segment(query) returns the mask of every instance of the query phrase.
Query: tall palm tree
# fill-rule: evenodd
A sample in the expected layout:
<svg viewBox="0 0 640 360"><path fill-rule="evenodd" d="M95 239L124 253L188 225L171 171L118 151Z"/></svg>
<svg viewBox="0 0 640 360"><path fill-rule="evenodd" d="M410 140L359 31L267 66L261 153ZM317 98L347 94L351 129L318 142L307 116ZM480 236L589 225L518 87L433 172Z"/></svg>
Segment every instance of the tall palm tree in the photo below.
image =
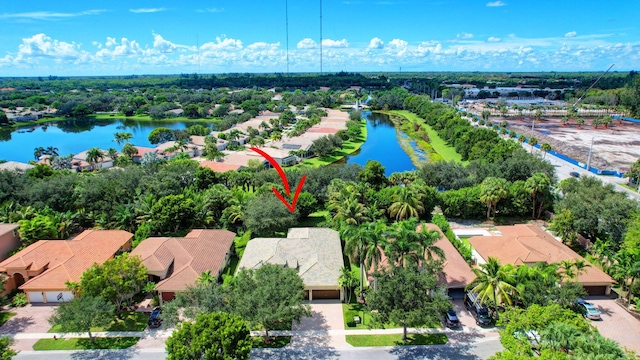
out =
<svg viewBox="0 0 640 360"><path fill-rule="evenodd" d="M481 184L480 189L480 201L487 205L487 220L489 220L492 207L493 209L494 218L496 216L496 212L497 204L500 200L506 199L509 195L509 190L508 192L509 184L506 179L493 177L487 177Z"/></svg>
<svg viewBox="0 0 640 360"><path fill-rule="evenodd" d="M55 157L59 155L58 150L59 149L53 146L50 146L45 149L45 154L49 155L53 157Z"/></svg>
<svg viewBox="0 0 640 360"><path fill-rule="evenodd" d="M353 288L358 285L358 279L354 275L350 268L342 267L340 270L340 275L338 279L338 282L341 287L345 289L348 297L344 299L347 304L351 303Z"/></svg>
<svg viewBox="0 0 640 360"><path fill-rule="evenodd" d="M358 201L354 196L334 205L336 212L333 218L334 221L342 222L348 225L358 225L370 220L365 214L365 206Z"/></svg>
<svg viewBox="0 0 640 360"><path fill-rule="evenodd" d="M96 169L96 165L99 161L103 159L105 155L99 148L95 147L88 150L86 159L89 164L91 165L93 171Z"/></svg>
<svg viewBox="0 0 640 360"><path fill-rule="evenodd" d="M631 250L625 250L618 251L614 257L614 263L611 269L613 273L613 277L620 283L621 283L624 291L626 287L627 295L627 301L628 307L630 307L632 298L632 289L635 282L640 276L640 253L637 249Z"/></svg>
<svg viewBox="0 0 640 360"><path fill-rule="evenodd" d="M533 202L532 219L535 219L536 201L537 195L546 191L548 191L551 185L551 181L547 175L543 173L534 173L531 177L527 179L525 183L525 187L532 196ZM542 208L542 203L539 207Z"/></svg>
<svg viewBox="0 0 640 360"><path fill-rule="evenodd" d="M424 211L423 200L419 193L410 187L405 186L396 188L396 191L391 198L393 202L389 208L389 214L397 220L407 219L411 217L419 218L419 215Z"/></svg>
<svg viewBox="0 0 640 360"><path fill-rule="evenodd" d="M44 147L40 146L41 147L36 147L34 150L34 157L37 161L43 154L44 156L45 151Z"/></svg>
<svg viewBox="0 0 640 360"><path fill-rule="evenodd" d="M551 145L548 143L546 142L541 145L541 149L544 153L543 159L544 158L546 158L547 153L552 149Z"/></svg>
<svg viewBox="0 0 640 360"><path fill-rule="evenodd" d="M513 296L517 296L518 290L513 284L513 280L505 268L502 267L496 258L489 257L487 262L472 270L477 277L467 287L472 292L478 294L478 299L482 304L487 299L491 300L496 314L500 305L512 305Z"/></svg>

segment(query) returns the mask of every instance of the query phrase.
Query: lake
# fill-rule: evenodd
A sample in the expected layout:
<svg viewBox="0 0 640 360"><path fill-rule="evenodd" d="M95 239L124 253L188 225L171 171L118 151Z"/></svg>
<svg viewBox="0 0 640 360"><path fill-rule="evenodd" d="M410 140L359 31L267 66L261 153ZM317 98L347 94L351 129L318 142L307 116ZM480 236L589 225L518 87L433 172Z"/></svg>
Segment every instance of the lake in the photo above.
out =
<svg viewBox="0 0 640 360"><path fill-rule="evenodd" d="M63 156L76 153L95 147L106 150L112 147L120 151L120 147L114 140L114 133L123 131L130 132L133 136L130 142L137 146L154 147L148 140L149 132L158 127L164 127L172 129L182 129L198 123L204 126L209 126L207 122L186 122L165 120L161 121L142 121L118 119L85 119L81 120L68 120L19 128L12 132L8 130L0 130L0 159L11 161L27 162L34 159L34 149L38 147L46 148L50 146L58 148L58 153Z"/></svg>
<svg viewBox="0 0 640 360"><path fill-rule="evenodd" d="M106 150L112 147L120 151L120 147L114 140L114 133L125 131L132 133L133 137L130 141L134 145L146 147L154 147L149 142L148 137L151 131L158 127L166 127L172 129L183 129L193 124L210 125L205 122L190 122L165 120L159 121L144 121L117 119L84 119L82 120L68 120L20 128L12 132L7 130L0 131L0 159L11 161L27 162L34 159L34 149L38 147L56 147L60 155L76 154L82 151L95 147ZM407 138L404 133L395 129L394 125L387 115L369 112L363 112L363 116L367 121L367 140L358 151L347 159L347 163L356 163L364 166L368 160L377 160L385 167L387 176L394 172L399 172L416 169L409 157L399 144L398 135L402 138Z"/></svg>
<svg viewBox="0 0 640 360"><path fill-rule="evenodd" d="M368 160L375 160L380 162L385 168L385 173L388 177L391 173L407 171L416 169L410 158L407 154L401 147L398 140L398 134L402 139L408 136L401 131L396 129L393 123L386 114L382 114L369 112L363 112L363 116L367 121L367 140L358 151L352 155L347 159L347 163L355 163L364 166ZM413 141L410 146L416 147Z"/></svg>

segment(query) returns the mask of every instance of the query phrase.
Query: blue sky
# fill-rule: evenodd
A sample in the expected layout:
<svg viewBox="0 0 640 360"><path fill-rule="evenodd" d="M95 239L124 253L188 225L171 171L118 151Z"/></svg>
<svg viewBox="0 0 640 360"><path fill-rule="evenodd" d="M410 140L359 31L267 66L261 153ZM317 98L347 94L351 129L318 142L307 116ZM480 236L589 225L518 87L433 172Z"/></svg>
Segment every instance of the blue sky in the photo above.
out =
<svg viewBox="0 0 640 360"><path fill-rule="evenodd" d="M603 71L615 62L614 71L638 70L640 62L640 1L636 0L495 0L409 0L361 1L323 0L322 70L326 72L349 71L529 71ZM285 0L169 1L3 1L0 11L0 76L101 75L252 72L287 72L287 38L285 15ZM320 0L288 0L289 72L320 72Z"/></svg>

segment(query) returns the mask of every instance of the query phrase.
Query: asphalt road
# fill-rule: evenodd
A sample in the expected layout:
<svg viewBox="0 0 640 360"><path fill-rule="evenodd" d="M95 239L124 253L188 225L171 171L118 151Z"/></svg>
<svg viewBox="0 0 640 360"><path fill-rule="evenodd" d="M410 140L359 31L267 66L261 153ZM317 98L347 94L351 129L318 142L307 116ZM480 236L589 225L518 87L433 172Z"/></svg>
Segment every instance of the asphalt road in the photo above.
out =
<svg viewBox="0 0 640 360"><path fill-rule="evenodd" d="M486 359L502 349L500 342L496 337L471 344L452 344L433 346L374 347L341 349L327 348L293 348L271 349L253 349L251 359L266 360L331 359L360 360L364 359L371 360L387 360L396 359L400 360L417 359ZM18 354L14 359L19 360L95 360L99 359L114 360L134 359L139 360L155 360L166 359L166 354L163 349L148 349L143 350L113 350L91 351L25 351Z"/></svg>

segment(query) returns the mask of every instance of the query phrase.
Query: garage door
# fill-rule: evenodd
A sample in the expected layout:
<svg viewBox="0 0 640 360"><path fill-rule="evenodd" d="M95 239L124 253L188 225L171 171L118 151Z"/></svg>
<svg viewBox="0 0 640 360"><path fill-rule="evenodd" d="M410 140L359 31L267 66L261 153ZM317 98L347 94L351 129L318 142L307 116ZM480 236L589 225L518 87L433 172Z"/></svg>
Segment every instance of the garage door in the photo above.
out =
<svg viewBox="0 0 640 360"><path fill-rule="evenodd" d="M32 303L40 303L44 302L43 293L41 292L27 292L29 300Z"/></svg>
<svg viewBox="0 0 640 360"><path fill-rule="evenodd" d="M605 295L606 293L606 286L584 286L585 291L591 296L600 295Z"/></svg>
<svg viewBox="0 0 640 360"><path fill-rule="evenodd" d="M339 299L340 297L340 291L338 290L313 290L312 293L313 300L320 299Z"/></svg>
<svg viewBox="0 0 640 360"><path fill-rule="evenodd" d="M73 293L69 291L57 291L55 292L45 292L47 302L50 303L54 303L70 301L73 297Z"/></svg>
<svg viewBox="0 0 640 360"><path fill-rule="evenodd" d="M162 301L170 301L174 299L175 297L175 292L163 292L162 291L161 296Z"/></svg>

